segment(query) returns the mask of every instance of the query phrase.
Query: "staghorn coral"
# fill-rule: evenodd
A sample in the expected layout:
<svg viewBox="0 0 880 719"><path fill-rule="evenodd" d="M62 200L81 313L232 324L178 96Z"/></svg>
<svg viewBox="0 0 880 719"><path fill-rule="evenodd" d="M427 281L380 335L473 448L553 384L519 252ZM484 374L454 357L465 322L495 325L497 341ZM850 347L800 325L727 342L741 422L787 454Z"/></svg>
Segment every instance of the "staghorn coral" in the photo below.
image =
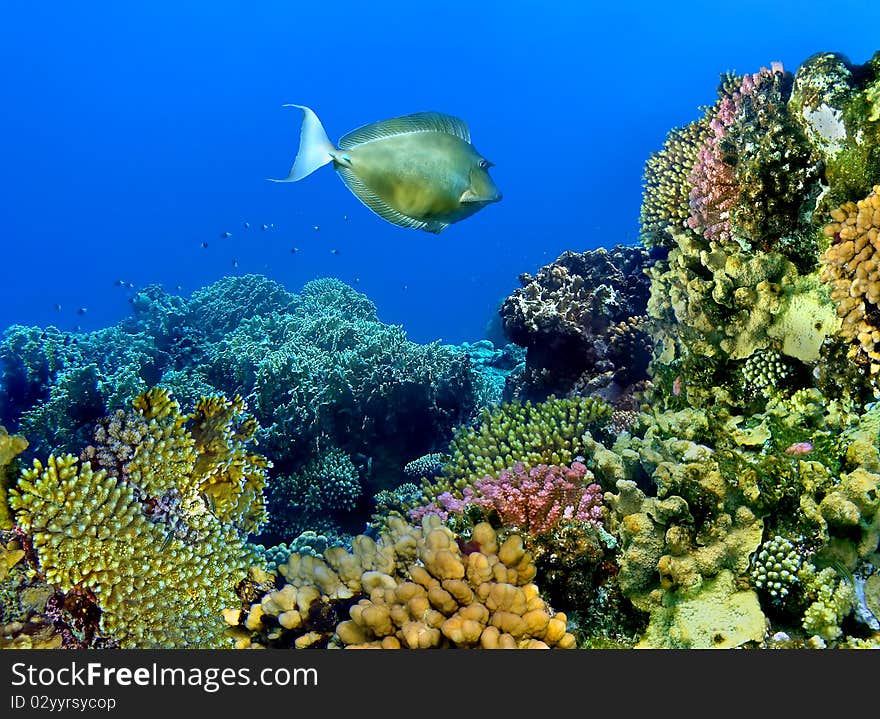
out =
<svg viewBox="0 0 880 719"><path fill-rule="evenodd" d="M651 346L650 338L640 318L645 314L648 284L644 271L651 263L647 250L634 247L617 246L609 250L600 249L579 253L566 251L552 263L541 268L535 276L520 275L521 288L514 291L503 303L500 310L505 335L513 342L527 349L524 373L516 381L516 390L507 393L521 399L543 400L550 394L562 395L572 391L576 383L582 386L591 383L591 393L613 399L632 384L644 379Z"/></svg>
<svg viewBox="0 0 880 719"><path fill-rule="evenodd" d="M226 645L219 609L235 602L235 586L244 576L249 556L243 532L258 525L261 505L256 496L265 478L265 459L245 452L256 426L236 416L244 409L239 399L228 402L210 398L192 415L182 415L176 402L164 390L154 389L136 398L131 412L147 423L143 432L114 432L111 421L97 441L100 448L91 448L80 462L73 455L53 456L26 469L8 498L18 527L32 537L39 572L69 598L81 595L98 610L99 633L125 647L205 647ZM138 440L127 452L120 445L128 437ZM144 426L132 419L119 423L120 427ZM255 503L253 507L238 503L239 496ZM217 444L225 440L229 445L222 450Z"/></svg>
<svg viewBox="0 0 880 719"><path fill-rule="evenodd" d="M535 567L517 535L511 534L502 542L489 524L478 524L467 541L456 541L455 535L435 518L426 518L420 527L413 527L397 518L390 518L388 528L376 542L364 536L355 537L351 554L342 549L325 551L324 560L294 554L279 570L288 583L238 615L235 632L240 645L287 643L297 647L336 645L354 648L416 648L471 647L494 648L573 648L574 636L566 631L566 616L550 610L533 582Z"/></svg>

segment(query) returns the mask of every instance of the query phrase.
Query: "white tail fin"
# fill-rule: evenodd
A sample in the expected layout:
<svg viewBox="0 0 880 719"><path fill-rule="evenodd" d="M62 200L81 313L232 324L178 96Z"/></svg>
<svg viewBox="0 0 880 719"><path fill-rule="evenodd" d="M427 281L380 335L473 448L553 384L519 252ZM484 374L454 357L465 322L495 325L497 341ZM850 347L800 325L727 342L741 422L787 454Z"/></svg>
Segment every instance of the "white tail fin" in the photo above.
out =
<svg viewBox="0 0 880 719"><path fill-rule="evenodd" d="M287 178L281 179L269 179L274 182L294 182L302 179L329 162L333 159L332 153L336 152L336 148L330 141L320 121L314 112L306 106L291 104L287 104L283 107L295 107L301 109L304 115L299 148L293 165Z"/></svg>

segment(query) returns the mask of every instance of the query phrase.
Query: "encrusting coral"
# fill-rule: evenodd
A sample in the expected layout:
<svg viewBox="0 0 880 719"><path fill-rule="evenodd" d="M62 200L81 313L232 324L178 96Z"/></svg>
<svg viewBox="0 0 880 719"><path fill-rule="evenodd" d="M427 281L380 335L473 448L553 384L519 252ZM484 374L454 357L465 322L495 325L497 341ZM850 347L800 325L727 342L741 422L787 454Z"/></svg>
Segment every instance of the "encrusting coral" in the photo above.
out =
<svg viewBox="0 0 880 719"><path fill-rule="evenodd" d="M71 455L53 456L26 469L8 497L18 528L32 538L38 572L62 592L77 594L99 610L96 615L98 635L111 638L122 647L207 647L227 645L219 609L235 601L235 586L244 578L250 555L245 545L246 532L257 530L265 515L260 498L268 464L263 457L246 451L257 425L245 415L241 399L205 398L190 415L182 415L178 405L165 390L154 389L136 398L131 411L113 417L97 432L95 444L79 459Z"/></svg>

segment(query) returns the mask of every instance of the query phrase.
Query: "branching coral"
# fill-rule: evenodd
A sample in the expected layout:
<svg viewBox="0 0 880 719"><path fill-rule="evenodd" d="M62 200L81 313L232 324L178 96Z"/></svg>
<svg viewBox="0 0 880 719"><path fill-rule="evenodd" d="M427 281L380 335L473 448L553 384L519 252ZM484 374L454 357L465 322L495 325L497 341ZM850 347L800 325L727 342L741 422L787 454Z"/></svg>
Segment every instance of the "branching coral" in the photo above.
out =
<svg viewBox="0 0 880 719"><path fill-rule="evenodd" d="M644 189L640 220L641 243L647 247L657 246L670 247L674 245L671 229L678 232L686 225L690 215L689 198L692 185L689 179L700 151L711 132L709 127L711 115L705 112L701 118L681 128L675 128L668 133L662 149L650 156L646 163L644 173Z"/></svg>
<svg viewBox="0 0 880 719"><path fill-rule="evenodd" d="M513 467L478 479L463 491L463 499L459 500L448 493L442 495L433 503L416 509L410 515L416 520L427 514L436 513L445 519L450 511L462 513L470 506L478 507L488 514L494 513L500 520L502 525L533 536L547 533L564 523L585 522L598 525L603 517L602 490L598 484L589 481L593 476L582 462L576 461L567 467L540 464L528 469L519 461Z"/></svg>
<svg viewBox="0 0 880 719"><path fill-rule="evenodd" d="M325 529L332 526L330 516L343 517L356 507L362 492L359 473L350 456L339 448L332 445L325 437L314 457L299 471L288 476L283 475L275 479L269 491L270 522L267 530L273 535L286 539L292 538L306 529Z"/></svg>
<svg viewBox="0 0 880 719"><path fill-rule="evenodd" d="M248 560L243 531L257 528L263 511L260 496L265 478L266 460L245 450L256 428L251 420L238 418L244 408L239 399L230 402L208 397L192 415L182 415L176 402L163 390L152 390L137 398L128 416L114 418L98 433L97 446L89 449L81 462L71 455L50 458L24 471L9 499L17 526L32 537L39 571L64 593L83 593L100 611L100 633L127 647L201 647L225 645L219 609L235 601L235 585L243 578Z"/></svg>
<svg viewBox="0 0 880 719"><path fill-rule="evenodd" d="M519 386L513 394L521 399L545 399L548 395L569 393L577 383L584 385L591 382L594 393L604 389L607 394L613 382L618 393L631 384L644 379L651 346L650 338L639 318L645 314L649 283L644 271L650 264L648 252L641 248L617 246L610 250L600 249L579 253L566 251L552 263L541 268L536 276L520 275L521 288L514 291L503 303L500 310L505 334L512 342L527 348L525 375L518 379Z"/></svg>
<svg viewBox="0 0 880 719"><path fill-rule="evenodd" d="M570 464L577 456L586 452L590 439L585 433L600 431L610 418L612 408L603 401L589 398L562 399L552 398L540 403L506 403L484 412L479 426L471 427L464 425L457 430L450 445L450 456L444 466L442 475L435 480L422 482L426 500L430 501L444 492L451 492L460 497L463 489L482 477L513 467L516 462L522 462L528 469L539 464L556 465Z"/></svg>

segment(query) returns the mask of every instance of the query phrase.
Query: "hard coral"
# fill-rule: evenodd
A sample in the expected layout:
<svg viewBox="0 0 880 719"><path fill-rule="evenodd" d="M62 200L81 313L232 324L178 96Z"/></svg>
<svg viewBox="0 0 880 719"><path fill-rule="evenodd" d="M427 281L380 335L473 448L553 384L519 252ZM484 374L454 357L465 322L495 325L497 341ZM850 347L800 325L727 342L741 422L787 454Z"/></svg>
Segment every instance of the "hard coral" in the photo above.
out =
<svg viewBox="0 0 880 719"><path fill-rule="evenodd" d="M588 470L583 463L576 461L569 467L551 466L540 464L527 470L523 463L517 463L510 469L506 469L495 475L488 475L474 482L472 495L467 495L467 501L487 511L496 512L504 526L533 535L549 532L561 523L578 522L600 523L603 516L602 491L599 485L585 480Z"/></svg>
<svg viewBox="0 0 880 719"><path fill-rule="evenodd" d="M491 411L486 410L478 427L462 425L456 432L451 443L449 459L444 465L442 475L433 481L423 481L423 490L426 500L434 499L444 492L451 492L460 498L463 489L482 477L499 472L521 461L528 469L539 464L556 465L570 464L578 455L584 454L591 439L585 433L602 431L611 416L611 407L603 401L589 398L560 399L553 397L544 402L504 403Z"/></svg>
<svg viewBox="0 0 880 719"><path fill-rule="evenodd" d="M613 382L618 393L629 385L644 379L651 346L649 335L638 319L645 315L649 281L644 272L651 262L646 250L634 247L616 246L610 250L600 249L579 253L566 251L552 263L541 268L536 276L520 275L521 288L514 291L503 303L500 310L505 334L511 341L527 349L525 375L518 380L521 386L514 392L519 398L544 399L550 394L570 393L577 383L582 385L592 382L594 392L601 390L610 391Z"/></svg>
<svg viewBox="0 0 880 719"><path fill-rule="evenodd" d="M126 647L206 647L226 645L219 609L235 602L234 586L244 577L248 557L243 532L258 525L262 509L259 497L265 477L265 460L244 450L256 427L246 419L239 421L242 403L208 399L193 415L181 415L178 406L164 390L151 390L135 400L132 417L118 426L140 427L132 434L110 428L99 434L98 447L88 451L81 462L71 455L49 458L45 464L36 459L9 494L17 527L32 537L39 571L63 593L88 593L100 613L99 633ZM128 438L138 442L126 449L121 446Z"/></svg>
<svg viewBox="0 0 880 719"><path fill-rule="evenodd" d="M13 524L8 503L7 493L10 486L12 486L13 476L10 466L17 455L21 454L28 446L27 440L23 437L18 435L10 435L2 425L0 425L0 530L7 530L12 528Z"/></svg>
<svg viewBox="0 0 880 719"><path fill-rule="evenodd" d="M647 247L657 246L672 247L674 243L671 231L679 232L685 226L690 215L689 196L692 186L689 179L701 149L710 134L710 113L705 113L701 118L681 128L675 128L668 133L662 149L651 155L645 165L643 201L641 207L640 226L641 242Z"/></svg>
<svg viewBox="0 0 880 719"><path fill-rule="evenodd" d="M420 527L414 527L391 517L388 528L377 542L362 536L354 539L352 552L327 550L323 560L295 555L279 568L289 584L263 597L262 603L250 606L245 624L253 640L268 642L287 641L298 647L332 644L353 648L418 648L471 647L494 648L573 648L575 637L566 631L566 616L550 609L533 583L535 565L515 533L501 541L489 524L477 524L467 542L458 543L453 533L435 518L426 518ZM338 621L345 606L349 618Z"/></svg>
<svg viewBox="0 0 880 719"><path fill-rule="evenodd" d="M822 256L823 269L822 278L831 287L831 296L843 321L840 330L842 336L851 343L849 355L868 370L876 387L876 375L880 368L880 185L875 185L872 192L865 198L856 202L848 202L831 212L833 222L825 227L825 233L831 240L831 244Z"/></svg>

